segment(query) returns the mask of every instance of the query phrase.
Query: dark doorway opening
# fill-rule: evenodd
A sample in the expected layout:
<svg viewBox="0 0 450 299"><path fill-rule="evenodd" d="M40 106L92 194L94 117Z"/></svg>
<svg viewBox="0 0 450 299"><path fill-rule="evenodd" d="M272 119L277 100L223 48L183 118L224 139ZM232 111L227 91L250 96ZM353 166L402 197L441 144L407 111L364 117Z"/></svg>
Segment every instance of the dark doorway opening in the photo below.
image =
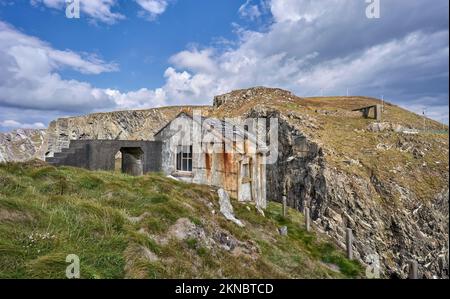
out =
<svg viewBox="0 0 450 299"><path fill-rule="evenodd" d="M143 175L144 170L143 169L143 161L144 153L140 147L135 148L121 148L120 151L121 155L117 155L115 157L121 156L120 159L116 159L116 164L121 163L121 172L134 176L139 176ZM116 170L118 168L116 165Z"/></svg>

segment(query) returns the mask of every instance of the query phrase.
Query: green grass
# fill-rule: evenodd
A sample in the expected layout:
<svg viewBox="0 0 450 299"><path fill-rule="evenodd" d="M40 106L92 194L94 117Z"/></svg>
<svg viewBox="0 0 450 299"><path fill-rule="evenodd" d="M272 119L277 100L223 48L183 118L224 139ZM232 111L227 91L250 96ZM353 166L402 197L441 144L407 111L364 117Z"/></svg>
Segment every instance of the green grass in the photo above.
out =
<svg viewBox="0 0 450 299"><path fill-rule="evenodd" d="M219 214L213 214L208 206L209 201L215 210L219 210L217 195L208 186L190 185L168 179L159 174L151 174L138 178L110 172L93 172L67 167L55 168L42 163L34 162L23 164L0 164L0 278L65 278L66 256L73 253L79 256L81 265L81 277L90 279L105 278L111 279L118 278L347 278L362 277L362 268L358 263L345 259L343 252L323 237L304 231L302 215L291 209L289 219L280 218L281 207L271 202L264 218L253 207L233 202L237 216L246 223L246 228L240 228L225 219ZM181 218L186 218L209 238L216 240L213 245L208 245L193 236L183 240L169 238L163 242L171 228ZM218 232L225 233L239 242L241 250L228 251L220 247L215 237ZM282 225L288 225L289 234L286 238L278 235L277 228ZM339 271L329 268L330 264L334 265ZM148 258L148 251L156 258ZM141 218L133 222L130 217Z"/></svg>

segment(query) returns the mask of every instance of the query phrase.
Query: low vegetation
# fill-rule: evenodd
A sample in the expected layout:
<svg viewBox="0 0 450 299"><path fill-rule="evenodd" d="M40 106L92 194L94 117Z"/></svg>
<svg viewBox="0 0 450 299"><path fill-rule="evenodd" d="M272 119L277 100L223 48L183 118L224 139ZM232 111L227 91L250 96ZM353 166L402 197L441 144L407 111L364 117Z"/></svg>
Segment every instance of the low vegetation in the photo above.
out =
<svg viewBox="0 0 450 299"><path fill-rule="evenodd" d="M189 185L155 174L137 178L115 173L89 171L66 167L56 168L39 162L0 164L0 278L65 278L66 255L75 254L80 257L81 278L319 278L357 278L362 276L362 268L357 262L347 260L342 250L335 247L326 237L306 232L303 227L303 218L297 211L290 210L287 220L280 216L281 206L271 202L264 218L252 206L233 202L236 216L245 222L246 228L241 228L228 221L220 214L216 192L207 186ZM280 236L277 229L284 224L288 227L289 233L286 237Z"/></svg>

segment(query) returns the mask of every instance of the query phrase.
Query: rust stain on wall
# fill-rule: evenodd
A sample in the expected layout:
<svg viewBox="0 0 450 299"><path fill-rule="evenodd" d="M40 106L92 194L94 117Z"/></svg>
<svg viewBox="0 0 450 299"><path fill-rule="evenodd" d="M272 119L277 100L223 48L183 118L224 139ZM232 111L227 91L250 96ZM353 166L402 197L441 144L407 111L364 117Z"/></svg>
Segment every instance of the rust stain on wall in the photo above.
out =
<svg viewBox="0 0 450 299"><path fill-rule="evenodd" d="M222 176L223 184L227 190L237 190L236 180L235 178L236 172L234 160L235 156L231 153L227 152L224 151L221 155L221 159L223 162L223 178ZM233 194L234 197L237 194Z"/></svg>
<svg viewBox="0 0 450 299"><path fill-rule="evenodd" d="M233 158L231 154L227 153L223 153L223 165L224 169L223 169L225 174L230 174L228 173L232 172L233 164Z"/></svg>
<svg viewBox="0 0 450 299"><path fill-rule="evenodd" d="M208 152L206 153L205 154L205 164L207 179L209 180L211 176L211 156Z"/></svg>

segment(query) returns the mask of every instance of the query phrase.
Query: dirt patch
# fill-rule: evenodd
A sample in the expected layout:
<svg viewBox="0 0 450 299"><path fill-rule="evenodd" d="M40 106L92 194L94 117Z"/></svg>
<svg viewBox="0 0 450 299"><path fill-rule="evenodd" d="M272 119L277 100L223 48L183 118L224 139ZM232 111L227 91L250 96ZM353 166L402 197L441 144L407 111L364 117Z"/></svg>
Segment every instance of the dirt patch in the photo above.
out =
<svg viewBox="0 0 450 299"><path fill-rule="evenodd" d="M29 214L24 212L5 210L7 209L0 209L0 221L8 221L15 222L28 221L32 221L33 219L33 217Z"/></svg>
<svg viewBox="0 0 450 299"><path fill-rule="evenodd" d="M229 252L234 256L243 256L251 259L256 260L260 257L260 251L256 243L251 240L245 241L241 241L237 239L229 232L215 225L213 236L212 236L214 243L222 249Z"/></svg>
<svg viewBox="0 0 450 299"><path fill-rule="evenodd" d="M211 244L211 240L207 237L205 232L203 228L195 224L187 218L179 218L168 230L166 234L162 235L157 235L149 234L147 230L142 227L138 232L145 235L150 238L154 240L158 245L166 246L172 238L179 241L191 239L195 239L205 246L209 248Z"/></svg>
<svg viewBox="0 0 450 299"><path fill-rule="evenodd" d="M206 235L204 229L196 225L186 218L181 218L176 221L176 223L170 227L165 238L169 239L173 238L179 240L184 240L193 238L202 241L206 241Z"/></svg>

